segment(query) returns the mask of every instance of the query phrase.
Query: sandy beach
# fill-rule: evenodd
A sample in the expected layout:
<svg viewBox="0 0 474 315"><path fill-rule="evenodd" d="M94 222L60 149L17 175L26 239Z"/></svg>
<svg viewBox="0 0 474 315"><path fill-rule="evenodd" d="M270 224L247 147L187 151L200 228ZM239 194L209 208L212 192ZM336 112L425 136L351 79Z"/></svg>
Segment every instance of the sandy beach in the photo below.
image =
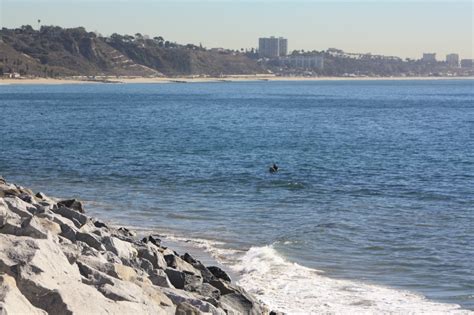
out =
<svg viewBox="0 0 474 315"><path fill-rule="evenodd" d="M74 77L56 78L29 78L7 79L0 79L0 85L49 84L47 85L70 84L123 83L131 84L146 83L202 83L225 82L272 81L346 81L389 80L459 80L474 79L474 77L289 77L266 75L236 75L221 77L98 77L95 79L78 78Z"/></svg>

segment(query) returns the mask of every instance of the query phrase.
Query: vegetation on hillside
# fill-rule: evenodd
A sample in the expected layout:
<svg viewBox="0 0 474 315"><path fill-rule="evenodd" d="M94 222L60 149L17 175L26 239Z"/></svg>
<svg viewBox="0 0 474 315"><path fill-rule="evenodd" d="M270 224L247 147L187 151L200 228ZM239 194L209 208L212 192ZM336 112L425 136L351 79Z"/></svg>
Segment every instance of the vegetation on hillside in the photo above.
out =
<svg viewBox="0 0 474 315"><path fill-rule="evenodd" d="M77 75L95 76L100 75L145 76L176 75L210 75L233 74L255 74L264 71L255 61L240 52L207 50L191 44L181 45L167 41L159 36L152 38L138 34L133 36L114 34L109 37L98 36L92 32L88 32L82 27L65 29L57 26L42 26L40 30L34 30L31 26L27 25L20 28L12 29L3 28L0 32L0 74L4 73L17 72L23 75L29 75L49 77Z"/></svg>

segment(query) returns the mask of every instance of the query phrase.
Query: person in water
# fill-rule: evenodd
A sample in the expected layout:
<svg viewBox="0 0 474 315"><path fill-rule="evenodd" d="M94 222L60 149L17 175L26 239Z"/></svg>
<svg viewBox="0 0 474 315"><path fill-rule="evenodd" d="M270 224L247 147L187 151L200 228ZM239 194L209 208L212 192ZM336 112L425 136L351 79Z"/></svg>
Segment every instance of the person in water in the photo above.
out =
<svg viewBox="0 0 474 315"><path fill-rule="evenodd" d="M278 170L278 165L277 167L276 163L272 163L274 164L269 168L269 172L272 173L276 173Z"/></svg>

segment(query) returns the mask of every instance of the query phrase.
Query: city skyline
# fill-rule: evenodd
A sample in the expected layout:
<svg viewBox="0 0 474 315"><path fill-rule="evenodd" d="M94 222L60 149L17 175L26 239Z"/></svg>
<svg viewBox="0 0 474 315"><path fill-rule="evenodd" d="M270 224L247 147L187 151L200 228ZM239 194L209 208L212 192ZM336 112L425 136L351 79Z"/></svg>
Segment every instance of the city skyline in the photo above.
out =
<svg viewBox="0 0 474 315"><path fill-rule="evenodd" d="M41 18L41 24L68 27L84 26L88 31L95 31L107 36L113 33L131 34L140 33L152 36L160 35L169 40L184 44L190 43L202 45L209 48L216 47L235 49L258 47L258 38L273 36L288 38L290 42L288 50L325 50L329 48L337 48L349 52L378 54L405 58L420 59L423 53L435 52L439 61L451 53L459 54L460 59L474 58L473 50L472 3L468 1L384 1L380 2L358 1L327 3L320 1L300 1L293 3L282 1L272 3L261 1L180 1L176 2L146 0L113 2L105 0L96 1L74 0L60 2L56 0L0 0L0 23L2 27L17 27L28 24L37 27L37 20Z"/></svg>

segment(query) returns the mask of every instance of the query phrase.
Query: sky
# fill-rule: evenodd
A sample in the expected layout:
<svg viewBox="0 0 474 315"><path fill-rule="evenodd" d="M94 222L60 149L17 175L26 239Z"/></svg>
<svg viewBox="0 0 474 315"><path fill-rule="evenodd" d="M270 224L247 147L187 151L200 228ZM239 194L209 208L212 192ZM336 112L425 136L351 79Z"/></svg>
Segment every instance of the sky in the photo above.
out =
<svg viewBox="0 0 474 315"><path fill-rule="evenodd" d="M84 26L87 30L109 35L113 33L128 34L142 33L151 36L162 36L167 40L183 44L192 43L209 48L220 47L236 49L257 47L259 37L280 36L288 38L289 50L325 50L329 48L337 48L349 52L381 54L419 59L423 52L436 52L438 60L444 60L447 53L458 53L461 58L474 58L473 38L474 0L416 0L344 0L292 0L261 1L241 0L49 0L0 0L0 26L9 28L29 24L37 28L39 18L42 25L58 25L64 27Z"/></svg>

